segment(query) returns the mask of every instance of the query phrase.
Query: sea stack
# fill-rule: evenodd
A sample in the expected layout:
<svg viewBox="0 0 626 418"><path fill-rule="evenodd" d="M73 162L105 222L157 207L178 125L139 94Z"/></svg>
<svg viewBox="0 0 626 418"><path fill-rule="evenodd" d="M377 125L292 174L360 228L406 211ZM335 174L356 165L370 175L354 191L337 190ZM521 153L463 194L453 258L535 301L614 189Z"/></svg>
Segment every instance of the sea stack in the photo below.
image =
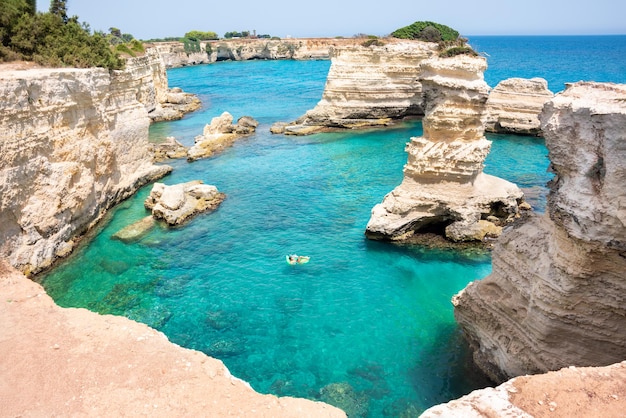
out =
<svg viewBox="0 0 626 418"><path fill-rule="evenodd" d="M479 241L491 236L495 237L501 233L502 227L516 219L523 194L517 186L505 180L483 173L483 162L489 151L491 143L484 136L484 119L489 88L482 77L486 66L486 59L477 56L460 55L449 58L435 58L423 61L420 66L421 82L426 113L423 122L423 137L413 137L407 145L408 161L404 168L404 180L393 191L386 195L382 203L375 206L365 232L369 238L402 241L416 239L422 232L433 232L453 241Z"/></svg>
<svg viewBox="0 0 626 418"><path fill-rule="evenodd" d="M283 127L284 134L304 135L331 129L349 129L388 125L394 120L410 116L422 116L424 112L419 79L421 71L419 62L437 55L437 44L432 42L410 41L387 38L383 40L365 40L360 44L336 46L331 49L331 65L322 98L316 107L294 122Z"/></svg>
<svg viewBox="0 0 626 418"><path fill-rule="evenodd" d="M567 366L602 366L622 361L626 354L626 85L581 82L570 86L547 103L540 117L555 178L551 183L546 213L508 231L500 239L493 252L493 272L488 277L470 284L453 298L455 316L472 348L476 364L496 381L501 382L511 377L560 369Z"/></svg>

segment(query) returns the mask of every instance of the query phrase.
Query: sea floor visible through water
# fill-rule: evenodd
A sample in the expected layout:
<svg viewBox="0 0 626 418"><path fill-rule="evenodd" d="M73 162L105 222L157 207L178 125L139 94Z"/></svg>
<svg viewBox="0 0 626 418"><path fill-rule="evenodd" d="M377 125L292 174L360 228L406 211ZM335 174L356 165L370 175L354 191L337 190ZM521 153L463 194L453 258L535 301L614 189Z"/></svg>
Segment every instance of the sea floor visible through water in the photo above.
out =
<svg viewBox="0 0 626 418"><path fill-rule="evenodd" d="M170 229L161 225L130 245L111 238L115 232L147 215L142 203L151 187L147 186L114 209L71 257L41 279L47 291L62 306L86 307L97 312L124 315L162 331L174 342L221 359L233 374L249 382L256 391L322 400L339 405L353 417L413 416L435 404L447 401L489 383L473 367L453 315L451 297L470 282L487 276L491 270L490 253L434 250L367 240L363 235L372 207L401 182L406 156L404 148L410 137L422 135L420 121L408 121L387 129L293 137L269 134L269 127L277 121L292 121L314 106L321 96L330 63L326 61L259 61L223 63L169 70L169 84L199 95L205 107L180 121L154 124L150 130L153 141L172 135L188 146L212 118L227 110L237 118L248 114L261 122L256 134L242 139L216 157L192 163L173 161L174 172L162 181L171 184L197 179L216 186L228 196L217 211L201 215L181 227ZM541 138L489 135L493 143L484 171L518 183L537 212L545 208L546 184L549 179L547 151ZM284 261L290 252L312 257L308 264L291 266Z"/></svg>

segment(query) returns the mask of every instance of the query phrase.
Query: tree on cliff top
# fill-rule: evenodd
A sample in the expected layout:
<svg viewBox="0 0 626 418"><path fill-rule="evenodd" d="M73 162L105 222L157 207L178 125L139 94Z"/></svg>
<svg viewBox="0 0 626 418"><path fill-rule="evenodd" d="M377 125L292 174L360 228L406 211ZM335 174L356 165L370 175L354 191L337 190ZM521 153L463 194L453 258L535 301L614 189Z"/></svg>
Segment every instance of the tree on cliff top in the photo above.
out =
<svg viewBox="0 0 626 418"><path fill-rule="evenodd" d="M110 69L120 69L123 65L123 61L112 51L106 38L98 33L92 35L86 24L81 25L76 16L68 18L65 7L67 1L52 1L50 13L40 13L32 12L32 3L25 0L1 0L0 5L0 61L24 60L33 61L45 66L61 67L66 66L86 68L87 67L102 67ZM53 14L53 4L56 8Z"/></svg>
<svg viewBox="0 0 626 418"><path fill-rule="evenodd" d="M396 30L390 35L393 37L403 39L407 39L420 40L428 42L455 41L459 38L459 32L447 26L433 22L427 21L419 21L407 26Z"/></svg>

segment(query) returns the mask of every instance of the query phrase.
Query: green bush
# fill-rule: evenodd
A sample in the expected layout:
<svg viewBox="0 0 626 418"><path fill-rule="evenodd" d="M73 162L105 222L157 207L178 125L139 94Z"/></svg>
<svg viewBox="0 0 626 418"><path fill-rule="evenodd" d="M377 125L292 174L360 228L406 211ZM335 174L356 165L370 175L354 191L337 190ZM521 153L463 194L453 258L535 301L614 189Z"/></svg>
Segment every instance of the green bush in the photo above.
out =
<svg viewBox="0 0 626 418"><path fill-rule="evenodd" d="M182 41L184 46L184 50L186 54L201 52L201 45L199 40L195 38L183 38Z"/></svg>
<svg viewBox="0 0 626 418"><path fill-rule="evenodd" d="M471 47L467 46L455 46L442 50L439 54L440 57L451 57L459 55L463 55L478 56L478 55Z"/></svg>
<svg viewBox="0 0 626 418"><path fill-rule="evenodd" d="M110 69L118 69L123 66L123 62L116 53L112 51L106 38L100 34L91 34L87 25L80 25L77 17L67 18L62 11L62 7L58 13L36 13L28 12L32 8L26 0L1 0L0 5L0 21L1 25L0 36L2 43L0 50L0 60L4 61L18 59L37 62L42 65L59 67L66 66L83 68L92 67L102 67ZM56 2L62 6L65 2Z"/></svg>
<svg viewBox="0 0 626 418"><path fill-rule="evenodd" d="M184 37L185 38L201 40L218 40L219 38L217 34L217 33L209 31L205 32L200 31L196 30L192 30L194 31L187 32Z"/></svg>
<svg viewBox="0 0 626 418"><path fill-rule="evenodd" d="M419 21L407 26L396 30L390 35L393 37L403 39L407 39L420 40L429 42L452 41L456 40L459 36L459 32L447 26L433 22L427 21Z"/></svg>
<svg viewBox="0 0 626 418"><path fill-rule="evenodd" d="M375 38L373 39L371 38L369 39L361 44L361 45L365 47L369 47L373 45L376 46L384 46L385 44L384 42L379 39Z"/></svg>

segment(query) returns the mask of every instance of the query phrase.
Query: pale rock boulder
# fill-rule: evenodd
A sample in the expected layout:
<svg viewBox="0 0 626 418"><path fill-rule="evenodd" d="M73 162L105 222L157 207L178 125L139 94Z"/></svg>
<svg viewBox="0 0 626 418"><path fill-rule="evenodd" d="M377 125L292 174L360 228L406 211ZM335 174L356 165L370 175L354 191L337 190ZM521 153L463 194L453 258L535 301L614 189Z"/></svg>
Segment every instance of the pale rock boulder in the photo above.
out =
<svg viewBox="0 0 626 418"><path fill-rule="evenodd" d="M488 277L470 284L453 298L455 316L472 348L476 364L496 381L503 381L513 376L543 372L569 366L602 366L621 361L626 357L626 188L626 85L581 82L569 86L546 104L541 115L542 126L555 177L551 183L546 215L533 217L527 222L511 229L501 236L493 252L493 272Z"/></svg>
<svg viewBox="0 0 626 418"><path fill-rule="evenodd" d="M306 112L301 118L277 131L287 134L298 135L305 135L330 129L349 129L388 125L395 120L410 116L421 116L424 112L419 79L421 71L419 62L437 55L437 44L425 42L401 40L391 38L369 44L362 40L358 43L334 47L331 51L331 65L322 98L315 108Z"/></svg>
<svg viewBox="0 0 626 418"><path fill-rule="evenodd" d="M212 119L211 123L206 125L202 135L195 138L195 145L188 150L188 161L194 161L200 159L209 157L222 150L230 146L239 138L254 133L258 125L256 120L248 116L244 116L239 119L236 124L233 124L233 117L228 111L219 116Z"/></svg>
<svg viewBox="0 0 626 418"><path fill-rule="evenodd" d="M412 138L406 148L408 158L402 183L386 196L381 204L375 206L366 228L368 238L401 241L418 238L421 232L433 232L444 236L450 241L478 241L499 235L503 226L514 221L519 215L519 208L523 195L517 186L502 179L483 173L483 162L489 151L491 143L484 137L483 121L489 88L482 77L487 64L483 58L463 55L450 58L435 58L421 62L420 78L426 107L426 114L423 120L424 137Z"/></svg>
<svg viewBox="0 0 626 418"><path fill-rule="evenodd" d="M171 226L180 225L193 216L203 212L216 209L224 199L225 195L219 192L215 186L203 184L200 180L169 186L162 183L155 183L150 194L143 203L147 210L151 210L152 216L156 219L161 219Z"/></svg>
<svg viewBox="0 0 626 418"><path fill-rule="evenodd" d="M158 103L159 92L154 77L160 62L148 56L142 58L143 65L133 61L126 70L110 72L104 69L40 69L0 72L0 94L3 98L0 107L0 256L8 259L13 266L28 274L35 273L50 266L58 258L67 255L74 246L75 240L93 226L113 205L130 196L141 186L166 174L172 168L153 165L148 146L149 110Z"/></svg>
<svg viewBox="0 0 626 418"><path fill-rule="evenodd" d="M548 89L547 80L540 78L525 79L521 78L511 78L501 81L490 93L487 102L487 114L485 122L485 128L487 132L540 136L541 134L539 117L544 105L555 95Z"/></svg>

